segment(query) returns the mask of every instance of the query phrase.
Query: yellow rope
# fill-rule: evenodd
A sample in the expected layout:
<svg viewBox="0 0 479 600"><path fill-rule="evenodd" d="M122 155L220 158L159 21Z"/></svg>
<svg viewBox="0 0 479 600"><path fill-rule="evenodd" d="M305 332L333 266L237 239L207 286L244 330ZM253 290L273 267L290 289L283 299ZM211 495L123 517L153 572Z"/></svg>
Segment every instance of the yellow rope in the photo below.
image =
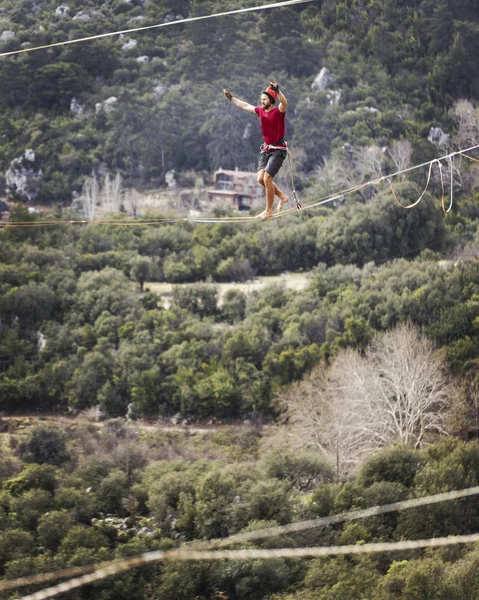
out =
<svg viewBox="0 0 479 600"><path fill-rule="evenodd" d="M388 178L387 180L389 184L394 198L397 204L404 209L410 209L416 206L420 203L426 192L429 186L432 170L433 163L431 162L429 166L429 170L426 185L422 193L418 199L413 203L407 206L402 204L399 200L393 186L391 181Z"/></svg>
<svg viewBox="0 0 479 600"><path fill-rule="evenodd" d="M479 162L479 159L477 159L473 157L467 155L461 152L459 152L460 155L471 160L475 162Z"/></svg>

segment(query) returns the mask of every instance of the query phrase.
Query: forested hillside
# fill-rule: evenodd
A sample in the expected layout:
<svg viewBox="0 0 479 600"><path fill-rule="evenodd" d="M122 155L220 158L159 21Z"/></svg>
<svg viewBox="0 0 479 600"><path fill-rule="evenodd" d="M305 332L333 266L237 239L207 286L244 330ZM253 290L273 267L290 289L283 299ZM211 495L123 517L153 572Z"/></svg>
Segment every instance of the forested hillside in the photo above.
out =
<svg viewBox="0 0 479 600"><path fill-rule="evenodd" d="M23 201L10 211L10 223L31 225L0 230L0 366L0 408L9 411L79 411L99 404L107 416L124 416L130 403L138 416L245 418L255 413L273 419L282 411L277 394L322 361L334 361L344 347L365 349L377 336L407 322L446 354L448 374L462 400L446 403L451 419L445 431L475 432L478 335L477 198L477 163L460 156L442 165L443 180L453 174L454 210L443 215L439 198L446 193L436 164L425 198L412 211L398 207L386 182L365 188L344 200L266 224L134 224L124 216L114 224L41 225L45 219L79 219L67 204L87 173L120 173L130 185L159 183L166 169L213 169L221 158L247 167L257 154L247 115L226 101L220 90L227 85L247 98L256 96L270 75L278 77L291 100L291 137L301 163L303 193L310 199L380 174L393 167L477 142L479 119L473 73L476 15L465 2L440 7L424 1L412 6L318 2L150 30L129 38L98 40L3 58L1 95L4 163L30 147L43 172L35 198L54 204L47 217L30 213ZM122 2L60 5L3 2L4 48L6 52L139 24L150 24L232 8L227 2ZM287 271L310 272L310 286L299 295L279 286L251 295L232 289L219 306L215 282L240 281ZM403 203L412 204L420 195L427 173L423 169L394 184ZM148 281L178 284L168 311L148 286ZM320 90L316 74L325 65L330 71L325 88ZM431 136L430 127L440 125L451 133ZM452 75L460 70L460 85L452 85ZM96 104L114 95L118 100L100 106ZM454 62L459 45L465 53Z"/></svg>
<svg viewBox="0 0 479 600"><path fill-rule="evenodd" d="M25 164L37 175L26 195L39 204L70 204L73 191L80 192L86 176L120 172L128 184L145 188L164 184L164 174L172 169L184 174L190 170L210 172L217 168L255 168L260 135L253 118L227 103L221 91L227 86L239 97L254 103L270 77L277 78L289 99L288 140L301 158L299 167L309 173L348 143L354 150L367 146L391 147L396 140L408 140L412 145L414 163L438 156L438 149L427 140L431 127L440 127L447 134L454 134L458 124L449 111L458 99L476 100L479 94L477 75L479 50L478 17L475 0L456 0L396 2L318 0L309 4L171 26L2 58L0 64L0 172L5 175L14 159L23 159L25 150L32 149L36 160ZM108 32L123 30L249 6L248 1L174 0L55 1L0 1L0 52L6 52ZM330 74L312 86L322 67Z"/></svg>

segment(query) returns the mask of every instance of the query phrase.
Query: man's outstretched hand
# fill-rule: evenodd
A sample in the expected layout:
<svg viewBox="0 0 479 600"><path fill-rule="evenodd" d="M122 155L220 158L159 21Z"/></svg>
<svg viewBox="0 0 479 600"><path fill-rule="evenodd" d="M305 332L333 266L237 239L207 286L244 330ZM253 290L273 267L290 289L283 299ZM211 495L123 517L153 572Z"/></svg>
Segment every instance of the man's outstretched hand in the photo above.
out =
<svg viewBox="0 0 479 600"><path fill-rule="evenodd" d="M279 91L279 86L278 82L270 81L270 86L277 94Z"/></svg>
<svg viewBox="0 0 479 600"><path fill-rule="evenodd" d="M230 90L228 89L224 89L223 91L226 97L230 100L232 100L232 95Z"/></svg>

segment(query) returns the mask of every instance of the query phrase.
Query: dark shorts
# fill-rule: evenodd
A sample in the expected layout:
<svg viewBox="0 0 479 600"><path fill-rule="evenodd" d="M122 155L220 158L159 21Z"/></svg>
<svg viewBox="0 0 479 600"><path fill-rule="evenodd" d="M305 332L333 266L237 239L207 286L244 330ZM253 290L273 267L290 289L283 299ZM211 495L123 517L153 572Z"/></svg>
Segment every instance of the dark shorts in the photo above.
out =
<svg viewBox="0 0 479 600"><path fill-rule="evenodd" d="M263 169L269 174L273 177L277 174L283 163L286 157L287 153L286 151L278 151L280 150L272 152L261 152L258 164L258 171Z"/></svg>

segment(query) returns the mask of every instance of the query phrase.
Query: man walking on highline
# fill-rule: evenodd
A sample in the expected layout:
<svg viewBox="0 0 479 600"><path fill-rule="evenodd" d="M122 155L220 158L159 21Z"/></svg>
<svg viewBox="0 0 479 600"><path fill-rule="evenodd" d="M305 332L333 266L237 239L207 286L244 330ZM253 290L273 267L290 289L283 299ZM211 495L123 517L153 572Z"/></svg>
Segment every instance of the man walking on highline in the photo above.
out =
<svg viewBox="0 0 479 600"><path fill-rule="evenodd" d="M277 82L271 82L262 94L260 99L261 105L255 107L233 96L230 90L223 89L225 96L237 106L245 111L258 114L260 121L264 143L261 147L261 152L258 165L257 181L266 189L266 209L256 218L264 220L273 216L274 195L278 196L279 200L277 211L279 213L288 201L288 197L276 185L273 180L281 167L287 155L287 147L284 139L285 135L285 124L287 101L284 95L280 90ZM274 106L278 98L280 102L279 107Z"/></svg>

